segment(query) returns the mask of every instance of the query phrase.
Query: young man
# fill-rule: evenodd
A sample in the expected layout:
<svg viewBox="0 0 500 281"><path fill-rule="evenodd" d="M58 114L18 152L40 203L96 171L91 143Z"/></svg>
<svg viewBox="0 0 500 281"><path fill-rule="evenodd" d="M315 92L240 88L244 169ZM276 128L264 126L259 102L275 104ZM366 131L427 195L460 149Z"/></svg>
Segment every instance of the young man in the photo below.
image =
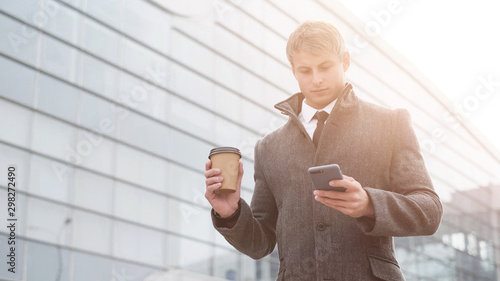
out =
<svg viewBox="0 0 500 281"><path fill-rule="evenodd" d="M244 169L240 163L238 192L227 195L217 195L213 192L221 186L220 170L211 168L211 161L206 163L206 197L212 206L212 217L215 228L237 249L255 259L261 258L272 252L277 241L280 263L278 280L405 280L395 257L392 236L432 235L437 229L442 216L442 205L427 173L411 123L408 112L402 109L392 110L366 102L356 96L350 83L346 83L345 73L350 66L350 54L346 51L343 37L334 25L321 21L305 21L290 35L287 46L287 55L301 91L274 106L289 116L287 123L258 142L255 148L255 189L250 207L241 197L239 190ZM345 192L315 190L308 173L308 167L337 163L344 173L344 179L331 181L329 185L347 188Z"/></svg>

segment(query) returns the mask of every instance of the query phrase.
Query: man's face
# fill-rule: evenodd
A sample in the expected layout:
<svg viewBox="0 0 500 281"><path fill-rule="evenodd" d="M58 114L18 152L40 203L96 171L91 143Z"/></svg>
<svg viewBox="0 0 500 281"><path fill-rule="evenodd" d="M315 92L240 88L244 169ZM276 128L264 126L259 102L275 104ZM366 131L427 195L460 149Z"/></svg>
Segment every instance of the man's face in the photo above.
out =
<svg viewBox="0 0 500 281"><path fill-rule="evenodd" d="M301 91L305 97L305 102L312 107L318 109L322 109L338 97L338 96L344 88L346 83L345 74L350 64L350 56L346 51L342 60L336 54L330 55L323 55L319 56L310 54L306 52L302 51L295 54L292 59L293 63L292 68L293 73L299 85Z"/></svg>

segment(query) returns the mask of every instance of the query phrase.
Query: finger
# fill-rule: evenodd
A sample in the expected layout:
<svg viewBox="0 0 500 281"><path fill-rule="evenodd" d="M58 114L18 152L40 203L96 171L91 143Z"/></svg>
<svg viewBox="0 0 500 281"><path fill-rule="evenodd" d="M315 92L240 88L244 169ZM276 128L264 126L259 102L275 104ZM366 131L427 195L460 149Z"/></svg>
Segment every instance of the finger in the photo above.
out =
<svg viewBox="0 0 500 281"><path fill-rule="evenodd" d="M343 179L351 182L354 182L356 180L354 178L349 176L343 175Z"/></svg>
<svg viewBox="0 0 500 281"><path fill-rule="evenodd" d="M354 210L360 205L349 201L346 201L338 199L333 199L325 197L318 197L318 201L328 206L336 209L340 209L341 208L347 210Z"/></svg>
<svg viewBox="0 0 500 281"><path fill-rule="evenodd" d="M212 163L210 159L207 163L206 161L205 168L206 172L207 171L211 169Z"/></svg>
<svg viewBox="0 0 500 281"><path fill-rule="evenodd" d="M333 197L323 196L316 195L314 199L323 203L332 204L338 204L340 202L344 202L346 201L340 198Z"/></svg>
<svg viewBox="0 0 500 281"><path fill-rule="evenodd" d="M345 196L345 192L332 191L326 190L316 190L312 193L316 196L323 197L334 199L344 200L343 197Z"/></svg>
<svg viewBox="0 0 500 281"><path fill-rule="evenodd" d="M328 207L335 209L337 209L339 204L333 200L327 198L321 197L316 197L318 198L313 198L317 201L322 204Z"/></svg>
<svg viewBox="0 0 500 281"><path fill-rule="evenodd" d="M217 168L212 168L214 169L210 169L205 172L205 176L206 178L210 178L218 175L221 173L221 170Z"/></svg>
<svg viewBox="0 0 500 281"><path fill-rule="evenodd" d="M206 185L208 186L213 184L220 183L223 181L223 178L219 176L213 176L215 177L210 177L206 179Z"/></svg>
<svg viewBox="0 0 500 281"><path fill-rule="evenodd" d="M329 185L332 186L339 187L343 187L347 189L346 192L349 191L355 191L362 187L361 186L357 181L350 177L342 180L333 180L329 182Z"/></svg>
<svg viewBox="0 0 500 281"><path fill-rule="evenodd" d="M207 189L205 190L207 190L206 194L208 195L209 194L213 194L215 191L216 190L221 187L222 183L218 182L219 183L214 183L210 185L207 185Z"/></svg>
<svg viewBox="0 0 500 281"><path fill-rule="evenodd" d="M347 189L348 189L348 188L350 184L350 182L346 180L331 180L329 183L330 186L335 187L343 187Z"/></svg>

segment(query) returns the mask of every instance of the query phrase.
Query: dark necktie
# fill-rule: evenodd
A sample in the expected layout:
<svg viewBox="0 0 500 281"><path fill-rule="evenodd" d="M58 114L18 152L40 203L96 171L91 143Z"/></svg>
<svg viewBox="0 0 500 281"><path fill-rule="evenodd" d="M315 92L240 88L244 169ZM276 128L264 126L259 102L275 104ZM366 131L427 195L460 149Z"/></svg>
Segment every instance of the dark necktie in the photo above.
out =
<svg viewBox="0 0 500 281"><path fill-rule="evenodd" d="M321 134L324 127L325 121L328 117L329 115L327 112L323 111L317 111L315 115L314 114L314 118L318 120L317 126L314 132L313 137L313 142L317 148L319 140Z"/></svg>

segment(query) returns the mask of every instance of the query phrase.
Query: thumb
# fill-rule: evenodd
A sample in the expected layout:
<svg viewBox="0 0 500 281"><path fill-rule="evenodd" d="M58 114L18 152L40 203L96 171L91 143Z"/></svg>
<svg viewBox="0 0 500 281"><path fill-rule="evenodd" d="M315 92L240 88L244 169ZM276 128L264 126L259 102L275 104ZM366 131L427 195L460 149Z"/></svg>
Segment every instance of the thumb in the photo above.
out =
<svg viewBox="0 0 500 281"><path fill-rule="evenodd" d="M241 187L242 178L244 173L243 166L243 162L239 162L238 178L237 182L237 186L240 187Z"/></svg>

